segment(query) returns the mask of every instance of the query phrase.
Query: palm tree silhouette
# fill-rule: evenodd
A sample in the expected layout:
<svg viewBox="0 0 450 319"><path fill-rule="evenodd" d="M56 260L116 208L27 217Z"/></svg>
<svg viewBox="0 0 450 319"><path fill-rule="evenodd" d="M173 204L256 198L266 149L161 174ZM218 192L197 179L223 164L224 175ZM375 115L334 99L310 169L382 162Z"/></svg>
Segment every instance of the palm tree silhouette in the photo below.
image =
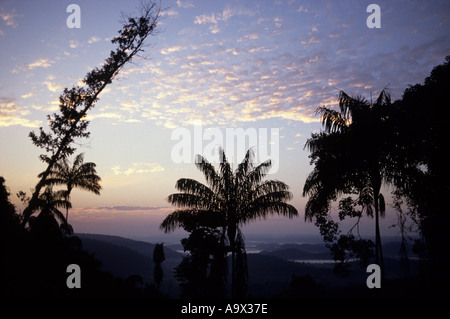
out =
<svg viewBox="0 0 450 319"><path fill-rule="evenodd" d="M64 214L58 209L61 208L69 209L71 207L71 203L67 200L66 191L61 190L54 192L51 186L45 188L45 190L39 197L36 208L40 210L39 214L36 216L31 216L29 222L31 230L35 232L39 229L43 228L48 229L52 229L57 232L61 231L66 234L69 235L73 233L73 228L68 224Z"/></svg>
<svg viewBox="0 0 450 319"><path fill-rule="evenodd" d="M82 153L75 157L73 164L71 165L67 158L64 158L55 164L50 172L46 182L47 185L66 185L67 189L65 194L67 201L70 201L70 195L73 188L78 188L92 192L98 195L100 194L101 187L100 183L101 179L98 175L95 168L97 164L90 162L84 164L84 154ZM68 215L69 207L67 207L65 220L68 221ZM43 174L42 172L39 177Z"/></svg>
<svg viewBox="0 0 450 319"><path fill-rule="evenodd" d="M303 189L303 196L309 196L305 209L305 218L310 220L315 216L324 216L330 208L330 202L336 199L339 195L353 193L358 195L358 201L369 216L375 216L375 251L376 262L383 269L383 258L379 222L379 217L384 217L385 211L385 201L381 191L382 184L390 184L396 177L394 160L391 155L389 143L391 139L388 119L391 102L389 89L384 89L374 103L359 96L351 97L341 90L339 94L339 112L322 106L316 112L321 115L324 132L314 133L311 138L307 140L305 147L311 152L311 163L315 166L313 171L308 176Z"/></svg>
<svg viewBox="0 0 450 319"><path fill-rule="evenodd" d="M296 208L285 202L292 198L292 194L286 184L277 180L271 180L263 181L271 167L271 160L266 161L254 167L254 153L252 149L248 150L243 160L234 172L222 148L219 148L220 163L217 170L207 159L200 155L196 156L196 166L203 174L208 185L204 184L192 179L184 178L178 180L175 187L181 192L170 195L167 199L169 203L181 208L168 215L162 223L161 228L166 232L172 231L178 227L188 228L190 223L203 224L220 229L222 237L226 239L228 245L227 250L232 253L232 297L241 297L245 294L247 278L247 271L246 254L244 240L240 227L245 224L275 214L286 216L292 218L298 215Z"/></svg>

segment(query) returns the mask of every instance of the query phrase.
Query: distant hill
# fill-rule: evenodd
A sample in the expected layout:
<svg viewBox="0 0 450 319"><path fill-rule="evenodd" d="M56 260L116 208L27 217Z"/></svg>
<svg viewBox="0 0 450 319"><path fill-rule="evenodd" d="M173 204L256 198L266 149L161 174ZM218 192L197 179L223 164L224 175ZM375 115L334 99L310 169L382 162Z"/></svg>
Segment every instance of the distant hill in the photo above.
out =
<svg viewBox="0 0 450 319"><path fill-rule="evenodd" d="M118 236L107 235L97 234L76 234L79 238L84 239L92 239L128 248L137 252L143 255L152 259L153 257L153 252L155 245L147 242L134 240ZM177 252L170 248L165 246L164 249L166 260L176 259L180 259L181 255Z"/></svg>
<svg viewBox="0 0 450 319"><path fill-rule="evenodd" d="M400 254L400 249L401 243L397 241L398 242L387 242L382 246L383 250L383 255L390 258L399 258ZM413 251L413 244L409 242L406 246L406 250L407 256L412 257L417 257Z"/></svg>
<svg viewBox="0 0 450 319"><path fill-rule="evenodd" d="M324 245L318 244L284 244L270 250L264 250L260 252L260 254L273 256L281 258L288 260L324 260L333 259L328 249Z"/></svg>
<svg viewBox="0 0 450 319"><path fill-rule="evenodd" d="M94 234L74 234L82 240L83 249L92 254L102 263L101 269L121 278L126 278L132 275L140 275L146 284L153 283L153 273L154 267L153 256L153 252L155 245L147 242L133 240L118 236ZM162 264L163 271L164 275L161 290L169 295L176 296L179 292L179 288L173 274L173 270L182 260L183 255L167 247L164 247L164 251L166 260Z"/></svg>
<svg viewBox="0 0 450 319"><path fill-rule="evenodd" d="M260 251L261 254L273 256L289 260L331 260L333 259L329 249L322 244L287 244L277 245L271 244L266 247L267 249ZM385 258L400 259L400 242L396 241L397 242L388 242L383 245L383 254ZM416 257L412 250L412 246L407 244L406 251L408 257L412 258Z"/></svg>
<svg viewBox="0 0 450 319"><path fill-rule="evenodd" d="M94 255L94 257L102 263L101 269L122 278L128 277L132 275L138 274L143 278L145 282L152 282L154 265L153 260L129 248L110 243L102 240L87 238L82 238L83 249Z"/></svg>

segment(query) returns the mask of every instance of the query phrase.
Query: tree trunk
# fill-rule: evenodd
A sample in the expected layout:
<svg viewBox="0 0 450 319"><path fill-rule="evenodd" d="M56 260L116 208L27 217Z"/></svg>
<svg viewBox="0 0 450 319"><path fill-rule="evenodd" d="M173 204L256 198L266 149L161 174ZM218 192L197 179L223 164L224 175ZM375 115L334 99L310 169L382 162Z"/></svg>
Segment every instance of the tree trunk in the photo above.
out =
<svg viewBox="0 0 450 319"><path fill-rule="evenodd" d="M228 237L230 245L230 249L232 254L232 261L231 270L232 274L231 279L231 289L232 297L233 299L236 295L236 258L235 254L236 236L236 229L233 227L228 226Z"/></svg>
<svg viewBox="0 0 450 319"><path fill-rule="evenodd" d="M375 246L376 250L375 255L375 263L380 266L382 278L384 278L384 264L383 259L381 239L379 223L380 216L379 199L380 192L381 186L381 179L379 174L374 174L372 180L373 196L375 215Z"/></svg>
<svg viewBox="0 0 450 319"><path fill-rule="evenodd" d="M73 187L71 182L69 182L67 187L67 191L66 200L68 202L70 202L70 194L72 190L72 186ZM68 225L68 217L69 207L66 207L66 222Z"/></svg>
<svg viewBox="0 0 450 319"><path fill-rule="evenodd" d="M236 269L235 252L233 248L232 253L232 276L231 280L232 292L232 297L233 299L236 295Z"/></svg>

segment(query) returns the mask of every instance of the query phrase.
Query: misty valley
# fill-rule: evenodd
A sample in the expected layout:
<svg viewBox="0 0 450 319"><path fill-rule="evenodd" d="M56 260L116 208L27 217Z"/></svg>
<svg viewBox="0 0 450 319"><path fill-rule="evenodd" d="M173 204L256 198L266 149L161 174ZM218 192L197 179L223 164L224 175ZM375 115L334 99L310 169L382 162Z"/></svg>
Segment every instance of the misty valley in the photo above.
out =
<svg viewBox="0 0 450 319"><path fill-rule="evenodd" d="M320 242L320 238L311 238L313 243L305 243L303 239L300 243L276 242L263 242L259 237L252 241L251 235L248 240L248 249L249 285L248 292L249 298L330 298L334 296L343 296L347 293L352 296L355 290L360 294L372 294L365 284L368 274L365 267L361 267L355 262L351 267L352 271L349 276L344 277L334 274L333 269L334 262L328 249ZM140 287L153 283L154 264L152 258L155 245L146 241L133 240L117 236L90 234L76 234L82 241L84 249L95 256L101 263L101 269L124 279L136 276L141 277ZM174 243L163 245L166 258L162 265L164 275L160 290L171 298L180 298L180 287L174 275L174 268L179 265L184 255L181 244ZM400 242L397 237L386 239L385 249L386 263L386 279L401 281L404 277L404 268L399 257ZM409 246L409 275L415 277L418 273L418 259ZM293 236L292 241L299 240L297 236Z"/></svg>

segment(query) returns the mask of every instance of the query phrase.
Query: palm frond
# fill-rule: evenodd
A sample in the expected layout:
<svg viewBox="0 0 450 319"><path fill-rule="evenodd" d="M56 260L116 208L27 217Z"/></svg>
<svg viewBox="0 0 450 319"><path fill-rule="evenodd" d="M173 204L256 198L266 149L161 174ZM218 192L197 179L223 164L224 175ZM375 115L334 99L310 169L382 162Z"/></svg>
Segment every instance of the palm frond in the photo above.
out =
<svg viewBox="0 0 450 319"><path fill-rule="evenodd" d="M257 166L251 171L248 174L248 179L252 186L259 184L261 181L267 174L272 166L272 163L270 159L263 162Z"/></svg>
<svg viewBox="0 0 450 319"><path fill-rule="evenodd" d="M221 178L221 179L226 190L230 190L232 188L233 182L233 171L232 171L230 162L229 162L223 149L219 147L219 155L220 159L219 170Z"/></svg>
<svg viewBox="0 0 450 319"><path fill-rule="evenodd" d="M176 228L181 227L188 231L191 231L199 227L211 227L209 228L219 227L222 223L221 216L217 214L213 211L206 209L181 209L173 212L166 217L160 225L160 229L164 230L166 233L174 231Z"/></svg>
<svg viewBox="0 0 450 319"><path fill-rule="evenodd" d="M196 156L195 163L196 167L202 172L208 184L215 190L218 188L219 181L220 179L215 168L206 158L201 155L197 154Z"/></svg>
<svg viewBox="0 0 450 319"><path fill-rule="evenodd" d="M303 197L307 196L311 196L319 191L321 184L322 186L322 182L319 178L320 171L316 168L308 175L304 184L302 195Z"/></svg>
<svg viewBox="0 0 450 319"><path fill-rule="evenodd" d="M175 188L180 191L185 193L211 198L214 194L212 190L207 186L193 179L187 178L180 178L176 183Z"/></svg>
<svg viewBox="0 0 450 319"><path fill-rule="evenodd" d="M328 133L322 132L318 133L313 133L311 134L311 138L308 138L305 144L304 149L307 149L309 152L314 153L318 152L320 150L329 143L328 142L333 136Z"/></svg>
<svg viewBox="0 0 450 319"><path fill-rule="evenodd" d="M66 184L65 180L61 178L55 177L49 177L51 178L47 178L44 184L46 186L64 185ZM49 176L53 176L55 175L51 175Z"/></svg>
<svg viewBox="0 0 450 319"><path fill-rule="evenodd" d="M177 207L184 207L200 209L209 209L216 204L207 197L206 198L198 195L185 193L176 193L168 196L166 200L171 204Z"/></svg>
<svg viewBox="0 0 450 319"><path fill-rule="evenodd" d="M289 186L283 182L276 180L267 180L269 181L265 181L256 187L254 191L255 195L258 196L264 195L272 192L283 191L287 191L289 190Z"/></svg>
<svg viewBox="0 0 450 319"><path fill-rule="evenodd" d="M255 205L254 209L249 210L241 220L241 225L258 219L264 219L269 216L276 215L280 215L284 217L293 218L298 216L298 212L296 208L292 205L285 202L268 202L264 203L254 203L259 205L259 207Z"/></svg>
<svg viewBox="0 0 450 319"><path fill-rule="evenodd" d="M340 90L338 95L338 99L339 107L341 114L343 114L343 116L348 118L350 115L352 107L350 106L352 105L354 101L352 97L342 90Z"/></svg>
<svg viewBox="0 0 450 319"><path fill-rule="evenodd" d="M351 121L352 118L354 113L361 109L368 108L369 104L365 98L359 96L355 97L352 97L348 95L348 94L341 90L339 93L338 100L340 112L342 115L342 117L348 121Z"/></svg>
<svg viewBox="0 0 450 319"><path fill-rule="evenodd" d="M57 162L49 174L45 184L50 186L57 185L66 185L68 190L69 194L73 188L78 188L95 193L95 194L99 195L102 188L100 184L101 180L96 171L96 164L91 162L83 163L84 157L82 153L75 157L73 164L71 166L67 158L64 158Z"/></svg>
<svg viewBox="0 0 450 319"><path fill-rule="evenodd" d="M391 90L390 90L387 85L381 92L379 96L375 102L375 105L381 106L382 105L387 105L391 104Z"/></svg>
<svg viewBox="0 0 450 319"><path fill-rule="evenodd" d="M247 205L246 205L240 220L243 224L253 220L258 219L265 218L269 215L277 214L291 218L298 215L298 211L291 205L284 201L292 199L292 193L287 191L278 191L276 192L272 192L258 197L251 202Z"/></svg>
<svg viewBox="0 0 450 319"><path fill-rule="evenodd" d="M244 176L248 174L248 172L252 170L253 169L254 157L255 157L253 148L250 148L246 153L245 157L239 165L236 171L236 175L240 176Z"/></svg>
<svg viewBox="0 0 450 319"><path fill-rule="evenodd" d="M58 220L59 220L60 224L67 224L67 221L64 215L60 210L55 207L52 207L50 211L53 216Z"/></svg>
<svg viewBox="0 0 450 319"><path fill-rule="evenodd" d="M73 235L74 231L72 226L66 222L65 223L61 223L60 226L61 231L67 235Z"/></svg>
<svg viewBox="0 0 450 319"><path fill-rule="evenodd" d="M83 165L84 159L84 153L82 153L78 154L75 158L73 163L73 167L79 167Z"/></svg>
<svg viewBox="0 0 450 319"><path fill-rule="evenodd" d="M312 222L313 218L316 216L323 216L327 214L330 208L331 204L330 205L331 202L330 197L325 194L321 192L317 192L312 195L308 200L305 206L305 221Z"/></svg>
<svg viewBox="0 0 450 319"><path fill-rule="evenodd" d="M324 128L325 132L330 133L342 132L347 126L348 118L340 112L323 107L319 107L316 111L316 114L319 114L321 117L321 121Z"/></svg>
<svg viewBox="0 0 450 319"><path fill-rule="evenodd" d="M177 228L181 226L187 219L192 218L192 216L195 212L197 210L186 209L184 210L177 210L169 214L163 221L160 226L160 229L167 233L173 231Z"/></svg>

